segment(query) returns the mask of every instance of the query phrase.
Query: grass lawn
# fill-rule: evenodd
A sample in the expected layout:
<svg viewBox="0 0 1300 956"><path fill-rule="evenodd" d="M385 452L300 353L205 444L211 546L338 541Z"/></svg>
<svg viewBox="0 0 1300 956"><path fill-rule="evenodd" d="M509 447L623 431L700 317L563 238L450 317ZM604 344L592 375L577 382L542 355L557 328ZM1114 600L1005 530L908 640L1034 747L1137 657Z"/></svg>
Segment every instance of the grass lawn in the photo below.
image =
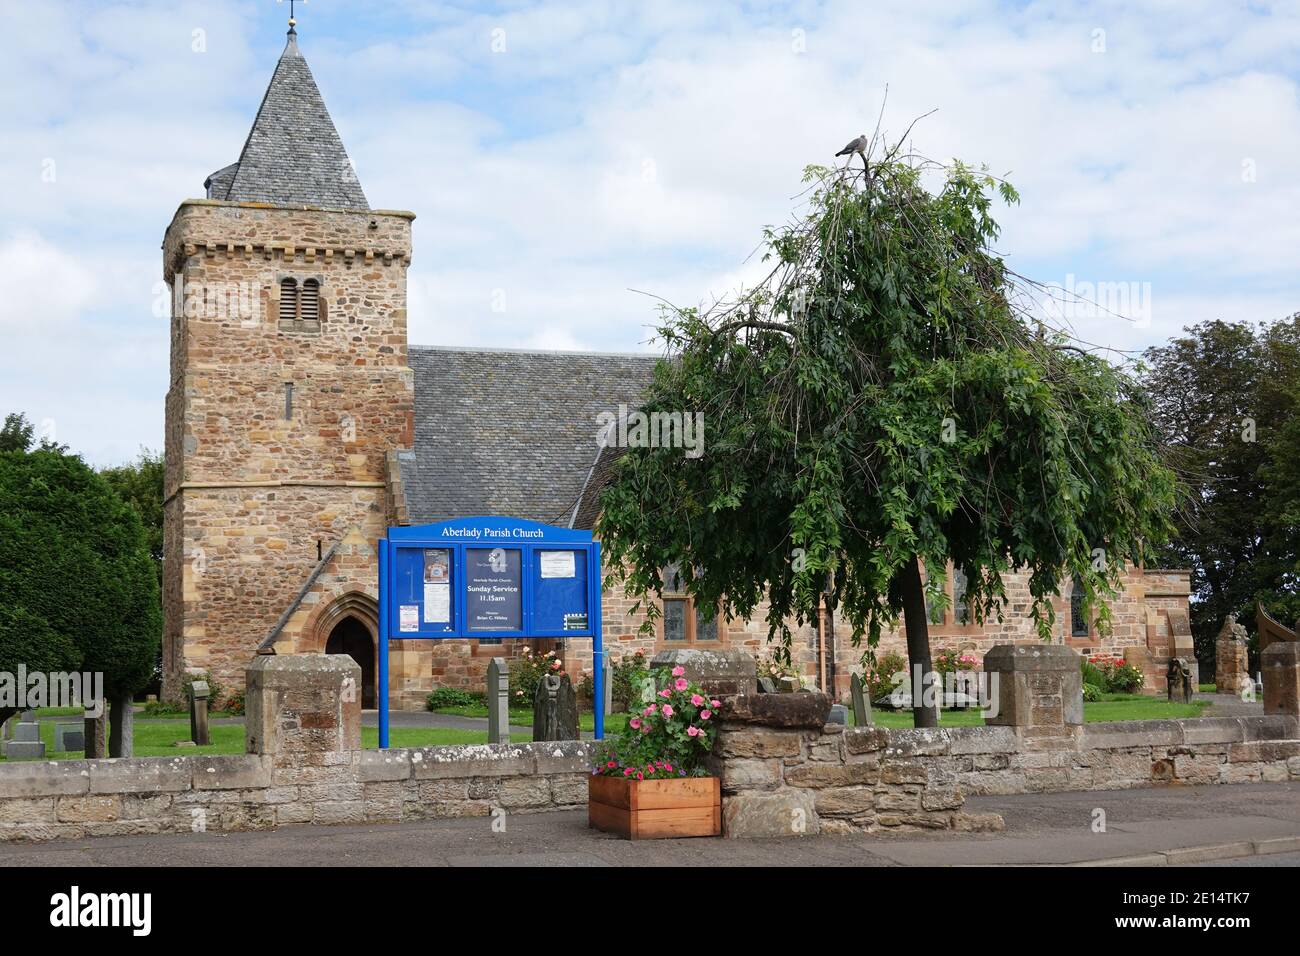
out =
<svg viewBox="0 0 1300 956"><path fill-rule="evenodd" d="M242 725L220 724L210 726L211 745L203 747L176 747L175 742L189 738L188 722L147 722L136 718L135 727L134 756L186 756L202 754L243 754L245 747L245 733ZM427 728L391 728L390 745L394 747L412 747L486 743L486 734L480 731ZM46 760L82 759L83 752L54 752L54 725L47 722L41 725L42 738L46 744ZM371 749L378 747L378 729L362 727L362 746Z"/></svg>
<svg viewBox="0 0 1300 956"><path fill-rule="evenodd" d="M1166 698L1132 694L1103 694L1101 701L1084 703L1084 715L1086 723L1154 719L1167 719L1197 717L1209 703L1198 701L1188 704L1170 703ZM940 712L940 727L981 726L984 722L979 710L953 710ZM873 709L873 718L877 726L889 728L906 728L914 726L911 711L888 711ZM849 719L852 724L852 714L850 710Z"/></svg>
<svg viewBox="0 0 1300 956"><path fill-rule="evenodd" d="M486 704L467 705L438 708L432 713L486 719L488 715ZM530 727L533 721L533 713L531 708L512 708L508 711L511 725ZM605 727L607 734L621 731L626 725L629 715L625 713L606 714ZM579 716L580 729L589 732L594 730L594 715L590 712L580 711Z"/></svg>
<svg viewBox="0 0 1300 956"><path fill-rule="evenodd" d="M176 741L189 739L189 722L179 720L157 721L137 716L135 723L135 756L179 756L203 754L235 754L244 752L244 727L239 724L215 724L210 727L212 743L205 747L176 747ZM1106 694L1101 701L1084 704L1085 721L1090 723L1126 720L1197 717L1208 704L1198 701L1188 705L1170 703L1165 698L1130 694ZM486 743L486 731L431 728L393 728L389 733L392 747L416 747ZM941 712L940 726L947 727L983 725L983 719L978 710L958 711ZM913 727L912 713L874 709L873 716L876 726L888 728ZM55 722L45 721L40 725L49 760L81 759L82 752L54 752ZM606 735L616 734L625 729L629 716L626 712L606 716ZM471 717L486 716L486 707L441 708L439 712ZM362 727L362 746L371 750L378 747L378 728ZM531 724L531 710L511 709L512 724L527 726ZM579 715L582 730L593 730L593 715L587 712ZM81 716L79 710L67 716ZM514 742L525 742L521 735Z"/></svg>

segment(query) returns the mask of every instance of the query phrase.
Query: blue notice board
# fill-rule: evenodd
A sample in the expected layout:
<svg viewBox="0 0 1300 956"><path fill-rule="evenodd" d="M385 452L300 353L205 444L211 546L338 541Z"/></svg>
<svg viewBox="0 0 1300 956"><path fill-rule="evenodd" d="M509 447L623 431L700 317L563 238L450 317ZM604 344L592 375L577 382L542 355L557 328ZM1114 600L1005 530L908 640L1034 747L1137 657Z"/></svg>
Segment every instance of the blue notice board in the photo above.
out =
<svg viewBox="0 0 1300 956"><path fill-rule="evenodd" d="M388 649L390 640L592 637L596 739L603 738L603 656L601 626L600 545L589 532L505 517L478 516L421 526L388 528L387 537L379 541L379 590L381 649L379 656L380 747L388 747Z"/></svg>

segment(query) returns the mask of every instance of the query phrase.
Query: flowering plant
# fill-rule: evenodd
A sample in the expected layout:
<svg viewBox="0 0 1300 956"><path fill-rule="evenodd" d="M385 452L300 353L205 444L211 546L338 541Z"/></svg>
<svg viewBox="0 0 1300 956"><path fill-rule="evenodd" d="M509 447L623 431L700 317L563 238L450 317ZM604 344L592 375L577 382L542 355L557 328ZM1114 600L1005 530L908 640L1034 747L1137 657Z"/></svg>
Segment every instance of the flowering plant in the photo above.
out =
<svg viewBox="0 0 1300 956"><path fill-rule="evenodd" d="M1100 672L1104 681L1100 689L1107 692L1130 693L1139 690L1144 686L1144 675L1139 667L1120 658L1101 656L1089 657L1089 662Z"/></svg>
<svg viewBox="0 0 1300 956"><path fill-rule="evenodd" d="M593 775L615 776L638 780L707 775L702 761L711 751L716 731L716 709L721 702L704 694L701 688L686 679L684 668L677 666L672 669L658 668L652 674L658 689L653 700L634 712L625 729L619 737L598 747L592 770Z"/></svg>
<svg viewBox="0 0 1300 956"><path fill-rule="evenodd" d="M976 657L968 653L963 653L956 650L946 650L935 654L932 660L932 666L934 671L940 674L952 673L957 671L972 670L976 668L979 662Z"/></svg>
<svg viewBox="0 0 1300 956"><path fill-rule="evenodd" d="M544 654L535 653L527 645L520 651L520 656L510 663L509 680L512 706L532 707L537 688L546 674L551 674L558 677L565 675L564 664L555 651L549 651Z"/></svg>

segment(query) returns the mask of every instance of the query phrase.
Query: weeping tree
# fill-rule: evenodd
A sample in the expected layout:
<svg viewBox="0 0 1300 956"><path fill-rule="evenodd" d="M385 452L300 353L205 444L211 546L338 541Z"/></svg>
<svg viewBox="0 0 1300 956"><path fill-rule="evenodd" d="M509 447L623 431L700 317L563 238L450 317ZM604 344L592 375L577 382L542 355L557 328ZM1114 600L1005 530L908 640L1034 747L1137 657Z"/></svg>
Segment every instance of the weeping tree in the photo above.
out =
<svg viewBox="0 0 1300 956"><path fill-rule="evenodd" d="M1033 621L1044 641L1053 635L1053 597L1072 579L1082 588L1084 608L1104 634L1125 567L1169 534L1178 485L1160 457L1142 392L1128 372L1035 315L1035 288L1008 268L991 246L999 232L991 211L994 201L1019 202L1011 184L962 164L943 166L873 145L857 167L808 167L806 207L785 226L765 230L764 255L771 271L757 287L705 309L663 306L657 331L666 348L641 411L700 414L704 425L704 453L695 457L676 447L626 447L610 465L598 526L612 569L609 582L637 598L652 627L663 567L673 564L702 613L752 619L763 602L776 657L789 661L791 622L812 621L822 599L836 609L869 666L882 631L904 623L911 667L931 676L927 604L946 605L939 574L922 575L951 561L966 574L968 611L977 623L1004 616L1007 574L1027 573ZM915 725L936 726L938 709L915 698Z"/></svg>

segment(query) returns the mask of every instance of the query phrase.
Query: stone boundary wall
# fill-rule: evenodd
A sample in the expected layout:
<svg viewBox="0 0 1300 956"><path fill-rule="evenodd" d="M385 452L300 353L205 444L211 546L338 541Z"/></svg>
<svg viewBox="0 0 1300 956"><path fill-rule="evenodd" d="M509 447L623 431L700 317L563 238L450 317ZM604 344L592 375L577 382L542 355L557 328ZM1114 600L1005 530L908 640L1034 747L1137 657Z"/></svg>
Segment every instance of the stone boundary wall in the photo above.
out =
<svg viewBox="0 0 1300 956"><path fill-rule="evenodd" d="M829 705L822 695L796 694L727 698L712 768L722 778L724 833L732 837L921 829L985 830L1001 828L998 816L963 812L967 795L1119 789L1165 785L1300 781L1300 717L1284 716L1137 721L1083 725L1053 739L1026 735L1021 728L989 726L931 730L859 728L820 724ZM584 808L586 803L591 741L324 752L0 763L0 841L259 829L295 824L357 824L490 815L496 807L509 814Z"/></svg>
<svg viewBox="0 0 1300 956"><path fill-rule="evenodd" d="M967 831L1000 829L1003 821L995 814L969 814L962 809L967 795L1122 789L1162 785L1300 781L1300 718L1289 716L1134 721L1074 726L1050 738L1023 727L993 726L929 729L848 728L823 722L830 703L820 694L792 694L726 698L720 711L721 724L712 769L722 779L724 835L731 837L772 837L835 832L880 832L938 829Z"/></svg>
<svg viewBox="0 0 1300 956"><path fill-rule="evenodd" d="M510 814L586 808L590 742L569 741L540 744L458 746L341 752L191 756L45 762L8 762L0 764L0 841L211 831L259 830L287 824L358 824L454 817L489 816L496 807Z"/></svg>

